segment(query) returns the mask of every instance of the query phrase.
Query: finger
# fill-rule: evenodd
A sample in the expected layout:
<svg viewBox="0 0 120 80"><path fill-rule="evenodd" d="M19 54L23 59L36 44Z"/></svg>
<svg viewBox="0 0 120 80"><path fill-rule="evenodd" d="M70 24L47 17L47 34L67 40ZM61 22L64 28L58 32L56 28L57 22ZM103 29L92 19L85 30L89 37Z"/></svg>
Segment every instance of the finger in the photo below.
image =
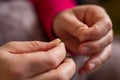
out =
<svg viewBox="0 0 120 80"><path fill-rule="evenodd" d="M98 52L103 49L110 44L111 44L111 43L113 40L112 30L110 31L109 32L109 33L101 39L100 40L92 41L87 42L83 43L79 46L79 50L80 54L85 55L90 55L90 54Z"/></svg>
<svg viewBox="0 0 120 80"><path fill-rule="evenodd" d="M103 16L107 16L106 12L105 11L102 7L95 5L81 5L83 6L78 6L74 8L73 9L74 14L75 14L78 19L86 24L90 27L95 23L93 22L95 22L99 19L105 17ZM99 13L100 13L100 14L99 15Z"/></svg>
<svg viewBox="0 0 120 80"><path fill-rule="evenodd" d="M52 69L57 67L64 59L66 55L65 47L63 43L60 43L59 45L53 48L46 52L38 52L30 53L26 55L26 59L28 62L29 71L30 72L26 71L31 74L28 75L34 75L39 73L39 74L43 72L45 72Z"/></svg>
<svg viewBox="0 0 120 80"><path fill-rule="evenodd" d="M90 73L94 71L102 65L110 56L112 52L112 48L111 44L108 46L102 51L94 55L87 60L83 66L79 71L80 75L86 73Z"/></svg>
<svg viewBox="0 0 120 80"><path fill-rule="evenodd" d="M16 42L10 42L3 46L2 49L5 49L10 52L15 53L24 53L38 51L45 51L50 49L56 46L60 43L60 39L57 39L50 42L46 42L36 41L30 41Z"/></svg>
<svg viewBox="0 0 120 80"><path fill-rule="evenodd" d="M60 63L62 64L55 69L51 70L48 72L41 74L37 75L34 77L30 79L27 80L70 80L70 79L73 75L75 71L75 64L72 59L67 59L62 62L64 63Z"/></svg>
<svg viewBox="0 0 120 80"><path fill-rule="evenodd" d="M110 19L108 18L110 17L105 17L101 18L96 22L95 23L92 27L90 27L86 30L85 30L81 33L79 38L81 42L82 41L95 40L99 39L108 33L112 28L112 24Z"/></svg>
<svg viewBox="0 0 120 80"><path fill-rule="evenodd" d="M77 19L75 19L75 21L74 19L72 23L71 21L71 26L67 27L69 29L67 29L70 34L71 32L71 36L72 35L78 39L80 38L80 34L89 28L88 27L88 26L83 23Z"/></svg>
<svg viewBox="0 0 120 80"><path fill-rule="evenodd" d="M65 18L61 20L63 21L61 23L64 25L66 26L64 27L65 26L61 27L62 28L64 28L62 29L69 33L75 37L77 37L78 39L79 34L83 31L88 28L88 26L80 21L72 11L71 10L69 11L65 11L61 14L63 15L59 15L61 16L60 19L63 17ZM65 37L67 36L62 36L63 40L65 38L63 37L67 38ZM69 38L68 35L67 37ZM55 28L57 27L53 27ZM58 29L54 29L56 30ZM58 24L59 24L59 23L58 22ZM57 33L57 32L56 31L56 33ZM70 36L70 38L71 38L71 37Z"/></svg>

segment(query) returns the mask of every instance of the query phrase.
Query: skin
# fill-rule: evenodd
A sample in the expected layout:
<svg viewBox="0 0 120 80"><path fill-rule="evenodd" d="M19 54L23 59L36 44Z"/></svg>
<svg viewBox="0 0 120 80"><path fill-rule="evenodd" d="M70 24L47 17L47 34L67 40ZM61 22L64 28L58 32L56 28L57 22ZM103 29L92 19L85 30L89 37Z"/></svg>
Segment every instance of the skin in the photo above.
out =
<svg viewBox="0 0 120 80"><path fill-rule="evenodd" d="M58 39L55 40L51 42L42 42L38 41L20 42L10 42L0 47L0 80L68 80L71 78L75 71L75 65L72 59L68 58L65 58L66 54L66 52L64 44ZM70 65L72 66L69 66Z"/></svg>
<svg viewBox="0 0 120 80"><path fill-rule="evenodd" d="M111 54L111 43L113 38L112 33L112 24L110 19L104 9L98 6L92 5L84 5L86 6L81 6L75 7L71 9L66 10L57 14L54 20L53 25L53 29L55 33L64 43L60 42L58 39L54 41L50 42L41 42L37 41L27 42L10 42L0 47L0 80L68 80L71 78L75 71L75 65L72 59L64 57L66 56L66 52L64 44L65 42L66 47L72 52L73 52L77 55L84 55L88 57L88 59L78 73L82 74L87 72L87 73L91 72L95 70L105 62Z"/></svg>
<svg viewBox="0 0 120 80"><path fill-rule="evenodd" d="M53 28L54 32L65 44L68 49L69 50L77 55L83 55L88 57L88 59L85 63L84 65L79 71L80 74L93 72L95 70L99 67L108 59L111 54L112 50L111 49L112 45L111 45L113 38L112 27L112 23L108 15L104 9L102 7L94 5L82 5L84 6L79 6L63 11L57 15L56 16L53 23Z"/></svg>

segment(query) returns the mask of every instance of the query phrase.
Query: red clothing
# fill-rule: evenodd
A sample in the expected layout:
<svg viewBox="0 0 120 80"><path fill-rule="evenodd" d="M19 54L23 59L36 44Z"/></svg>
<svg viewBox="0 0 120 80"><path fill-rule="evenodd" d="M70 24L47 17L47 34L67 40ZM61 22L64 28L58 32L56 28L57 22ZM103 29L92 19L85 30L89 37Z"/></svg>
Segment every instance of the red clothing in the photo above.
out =
<svg viewBox="0 0 120 80"><path fill-rule="evenodd" d="M56 14L63 10L70 8L74 6L75 6L75 2L72 0L29 0L33 3L34 3L36 9L38 14L39 19L42 25L43 27L44 25L44 30L45 30L50 39L54 39L53 35L52 32L53 34L52 30L52 26L53 20Z"/></svg>

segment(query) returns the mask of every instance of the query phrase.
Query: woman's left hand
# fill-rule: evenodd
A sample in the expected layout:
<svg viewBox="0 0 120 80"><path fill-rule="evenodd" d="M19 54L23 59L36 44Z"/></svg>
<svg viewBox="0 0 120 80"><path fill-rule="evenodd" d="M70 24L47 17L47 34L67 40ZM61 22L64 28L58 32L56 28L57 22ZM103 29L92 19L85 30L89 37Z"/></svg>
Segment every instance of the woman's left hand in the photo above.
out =
<svg viewBox="0 0 120 80"><path fill-rule="evenodd" d="M60 14L56 15L55 20L54 18L53 29L54 31L57 36L60 37L65 44L68 49L69 50L73 52L77 55L85 55L89 57L90 58L86 61L84 66L80 69L80 73L83 74L81 73L88 72L86 73L93 71L106 61L111 54L112 50L111 49L111 45L113 38L112 27L112 23L108 15L104 9L98 6L94 5L83 5L85 6L80 6L69 9L59 13Z"/></svg>

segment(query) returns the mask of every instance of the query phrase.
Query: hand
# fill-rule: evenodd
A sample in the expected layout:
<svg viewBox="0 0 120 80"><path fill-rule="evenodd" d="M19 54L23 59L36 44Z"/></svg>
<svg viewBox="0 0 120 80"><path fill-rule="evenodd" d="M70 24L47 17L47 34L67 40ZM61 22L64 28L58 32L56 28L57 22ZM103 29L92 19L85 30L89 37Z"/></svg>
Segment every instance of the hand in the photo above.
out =
<svg viewBox="0 0 120 80"><path fill-rule="evenodd" d="M59 13L60 14L56 15L55 20L54 18L53 29L54 31L57 36L60 37L65 44L68 49L69 50L75 53L77 54L75 55L87 55L89 58L86 62L84 66L80 69L80 73L89 72L93 71L106 61L111 54L111 43L113 39L112 30L112 25L111 21L109 17L103 8L99 7L100 6L90 5L83 5L85 6L80 6L69 9Z"/></svg>
<svg viewBox="0 0 120 80"><path fill-rule="evenodd" d="M61 43L59 39L57 39L51 42L41 42L37 41L25 42L10 42L1 47L0 48L0 80L68 80L71 78L75 71L75 65L72 59L65 59L66 53L65 48L63 43ZM70 65L72 66L69 66Z"/></svg>

